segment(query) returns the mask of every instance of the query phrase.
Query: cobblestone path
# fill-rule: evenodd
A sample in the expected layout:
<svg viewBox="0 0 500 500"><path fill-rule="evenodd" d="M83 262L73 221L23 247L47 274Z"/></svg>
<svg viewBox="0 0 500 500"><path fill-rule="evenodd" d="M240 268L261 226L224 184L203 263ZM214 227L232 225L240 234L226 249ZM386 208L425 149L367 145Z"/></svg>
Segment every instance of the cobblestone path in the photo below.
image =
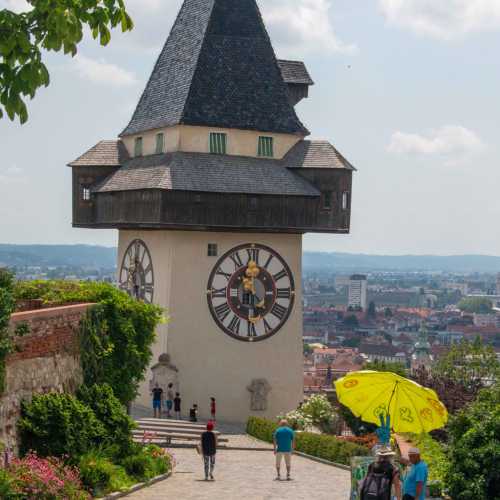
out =
<svg viewBox="0 0 500 500"><path fill-rule="evenodd" d="M202 461L194 449L173 449L177 464L173 477L126 497L135 500L163 500L167 499L194 500L348 500L350 476L348 471L343 470L296 456L293 457L292 470L293 481L275 481L274 454L270 451L254 451L222 450L218 452L215 473L216 480L212 482L205 482ZM243 442L247 436L242 436L237 440Z"/></svg>

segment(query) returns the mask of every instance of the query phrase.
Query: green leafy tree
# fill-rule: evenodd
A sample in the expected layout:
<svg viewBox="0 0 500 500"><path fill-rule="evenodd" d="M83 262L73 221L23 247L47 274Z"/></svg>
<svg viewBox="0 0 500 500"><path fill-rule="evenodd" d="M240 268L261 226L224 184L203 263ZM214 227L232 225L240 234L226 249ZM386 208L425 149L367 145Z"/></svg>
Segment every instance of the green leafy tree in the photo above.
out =
<svg viewBox="0 0 500 500"><path fill-rule="evenodd" d="M386 318L390 318L393 317L393 313L391 309L388 307L387 308L386 307L384 311L384 315Z"/></svg>
<svg viewBox="0 0 500 500"><path fill-rule="evenodd" d="M359 327L359 322L356 316L352 314L345 317L343 321L344 326L347 327L354 328Z"/></svg>
<svg viewBox="0 0 500 500"><path fill-rule="evenodd" d="M498 465L500 461L500 384L495 385L492 389L483 389L479 394L477 400L458 413L451 421L449 425L450 440L448 453L449 465L446 477L446 482L453 500L500 500L500 469Z"/></svg>
<svg viewBox="0 0 500 500"><path fill-rule="evenodd" d="M407 372L406 368L402 363L381 361L379 360L374 360L373 362L369 362L364 365L363 369L367 370L371 370L385 372L390 372L394 373L403 377L407 377Z"/></svg>
<svg viewBox="0 0 500 500"><path fill-rule="evenodd" d="M479 336L472 342L466 341L453 345L447 355L441 358L433 370L433 375L437 377L441 377L454 380L461 383L464 387L478 390L493 380L497 379L500 373L500 364L493 348L483 343Z"/></svg>
<svg viewBox="0 0 500 500"><path fill-rule="evenodd" d="M8 9L0 9L0 119L4 110L12 121L17 115L22 123L27 122L28 115L25 98L33 98L40 87L49 85L49 72L43 61L43 51L63 52L74 56L77 52L77 46L82 40L85 27L89 28L94 39L99 38L101 45L106 46L110 40L110 29L120 25L123 32L131 30L134 24L125 9L124 0L27 0L31 7L28 12L16 13Z"/></svg>
<svg viewBox="0 0 500 500"><path fill-rule="evenodd" d="M376 318L376 307L375 302L371 301L369 304L367 312L367 317L372 319Z"/></svg>
<svg viewBox="0 0 500 500"><path fill-rule="evenodd" d="M458 303L458 307L461 311L469 313L479 313L484 314L491 313L493 305L491 301L485 297L465 297Z"/></svg>
<svg viewBox="0 0 500 500"><path fill-rule="evenodd" d="M453 345L449 353L445 356L429 371L425 369L420 369L412 373L412 378L420 384L435 390L441 400L446 407L449 413L453 414L474 400L480 390L499 378L500 370L500 364L492 347L483 344L479 337L473 342L464 342Z"/></svg>

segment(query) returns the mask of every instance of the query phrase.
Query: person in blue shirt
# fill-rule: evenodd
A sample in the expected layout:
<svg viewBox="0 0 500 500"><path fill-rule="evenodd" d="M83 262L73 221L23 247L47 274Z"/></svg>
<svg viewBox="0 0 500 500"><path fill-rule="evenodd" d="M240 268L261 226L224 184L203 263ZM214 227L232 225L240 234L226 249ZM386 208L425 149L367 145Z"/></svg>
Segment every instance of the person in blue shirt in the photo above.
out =
<svg viewBox="0 0 500 500"><path fill-rule="evenodd" d="M408 454L409 460L407 461L401 458L401 462L406 463L411 463L412 465L404 480L403 491L403 500L425 500L426 492L426 488L428 477L428 468L426 463L421 460L419 448L410 448Z"/></svg>
<svg viewBox="0 0 500 500"><path fill-rule="evenodd" d="M292 453L295 448L295 432L288 426L288 422L285 420L280 420L279 427L275 432L273 437L274 451L276 458L276 465L277 475L276 480L281 480L281 463L284 458L287 471L287 480L291 479L290 475L291 471L291 457Z"/></svg>

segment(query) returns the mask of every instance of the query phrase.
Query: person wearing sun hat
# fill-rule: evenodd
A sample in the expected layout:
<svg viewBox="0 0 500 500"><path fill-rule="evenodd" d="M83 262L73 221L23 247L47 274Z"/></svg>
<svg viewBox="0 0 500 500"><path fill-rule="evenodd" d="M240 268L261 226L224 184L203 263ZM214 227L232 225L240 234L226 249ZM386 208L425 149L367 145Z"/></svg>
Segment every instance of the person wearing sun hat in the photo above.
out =
<svg viewBox="0 0 500 500"><path fill-rule="evenodd" d="M403 488L403 500L425 500L427 480L428 480L428 467L426 463L420 459L420 450L414 447L409 449L408 454L409 461L402 458L400 462L407 464L411 464L411 467L405 478Z"/></svg>
<svg viewBox="0 0 500 500"><path fill-rule="evenodd" d="M399 469L392 463L395 453L389 446L380 446L376 452L376 461L369 466L367 474L361 485L360 492L360 500L391 500L393 491L397 500L401 500L401 486L399 474Z"/></svg>

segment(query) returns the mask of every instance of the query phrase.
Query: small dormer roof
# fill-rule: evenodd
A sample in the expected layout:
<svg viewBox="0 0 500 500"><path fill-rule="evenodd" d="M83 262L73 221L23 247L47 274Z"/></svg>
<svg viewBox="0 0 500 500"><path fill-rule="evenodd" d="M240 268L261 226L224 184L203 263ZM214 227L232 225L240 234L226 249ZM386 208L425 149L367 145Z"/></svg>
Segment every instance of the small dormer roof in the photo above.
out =
<svg viewBox="0 0 500 500"><path fill-rule="evenodd" d="M278 64L283 78L286 84L313 85L315 84L311 77L306 67L304 62L300 61L282 60L278 60Z"/></svg>
<svg viewBox="0 0 500 500"><path fill-rule="evenodd" d="M255 0L185 0L130 122L121 135L125 136L178 124L256 130L267 132L307 135L308 131L299 120L288 97L288 91L268 35Z"/></svg>

